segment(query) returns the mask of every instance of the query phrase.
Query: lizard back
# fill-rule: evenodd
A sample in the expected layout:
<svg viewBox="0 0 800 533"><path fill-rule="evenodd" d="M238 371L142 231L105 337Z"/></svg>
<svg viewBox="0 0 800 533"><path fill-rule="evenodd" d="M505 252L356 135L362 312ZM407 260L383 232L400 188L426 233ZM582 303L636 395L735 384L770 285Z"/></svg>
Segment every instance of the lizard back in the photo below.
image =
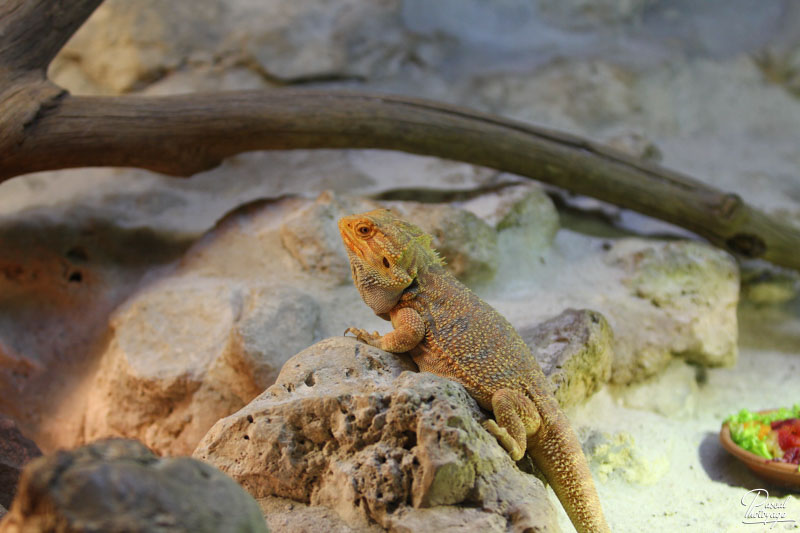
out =
<svg viewBox="0 0 800 533"><path fill-rule="evenodd" d="M424 340L410 353L420 368L461 382L484 408L490 408L492 393L503 388L526 390L533 384L537 388L547 388L538 392L547 395L550 391L544 375L529 348L508 320L439 265L433 265L418 272L416 282L404 292L397 307L411 307L421 315L427 326Z"/></svg>

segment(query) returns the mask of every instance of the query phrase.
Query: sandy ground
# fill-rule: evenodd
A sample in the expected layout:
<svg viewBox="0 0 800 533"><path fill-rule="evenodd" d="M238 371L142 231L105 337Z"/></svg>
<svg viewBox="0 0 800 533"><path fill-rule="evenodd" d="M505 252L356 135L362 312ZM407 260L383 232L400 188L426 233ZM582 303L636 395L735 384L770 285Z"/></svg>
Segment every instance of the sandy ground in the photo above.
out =
<svg viewBox="0 0 800 533"><path fill-rule="evenodd" d="M791 494L772 486L755 476L721 447L718 440L721 420L744 406L752 410L790 405L799 401L797 381L800 374L800 301L796 300L782 308L757 309L747 304L740 304L739 318L741 323L740 358L735 368L700 370L677 361L668 371L649 382L626 389L608 387L569 415L578 431L606 444L605 448L596 448L592 466L600 495L612 530L620 532L639 531L706 531L747 532L800 530L800 493ZM744 524L745 504L753 499L746 493L759 487L768 490L770 502L785 503L786 524ZM574 530L565 514L559 508L561 528L566 532ZM762 327L766 321L773 327ZM645 407L630 407L634 403Z"/></svg>

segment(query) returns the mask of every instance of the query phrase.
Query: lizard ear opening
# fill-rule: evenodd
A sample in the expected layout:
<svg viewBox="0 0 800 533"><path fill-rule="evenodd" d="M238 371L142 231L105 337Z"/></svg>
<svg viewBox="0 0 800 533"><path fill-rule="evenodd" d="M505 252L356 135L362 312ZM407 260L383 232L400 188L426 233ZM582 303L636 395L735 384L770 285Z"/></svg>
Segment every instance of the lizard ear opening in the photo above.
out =
<svg viewBox="0 0 800 533"><path fill-rule="evenodd" d="M390 268L390 263L386 257L384 256L382 259L382 260L384 267L389 268Z"/></svg>

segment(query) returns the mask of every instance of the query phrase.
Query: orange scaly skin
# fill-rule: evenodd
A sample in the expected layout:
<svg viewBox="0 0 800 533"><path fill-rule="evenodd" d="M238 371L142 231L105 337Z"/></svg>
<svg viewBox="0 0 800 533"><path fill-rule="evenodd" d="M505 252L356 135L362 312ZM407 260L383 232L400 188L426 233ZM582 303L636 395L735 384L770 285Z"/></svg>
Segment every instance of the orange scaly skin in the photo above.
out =
<svg viewBox="0 0 800 533"><path fill-rule="evenodd" d="M493 434L516 461L528 452L549 482L579 533L609 532L587 463L575 434L552 394L549 383L526 344L507 320L446 271L436 251L430 247L431 238L415 226L383 209L345 217L339 221L339 228L350 259L354 282L364 301L377 314L391 322L395 330L383 336L352 327L347 329L361 341L390 352L409 352L420 369L459 381L484 409L493 411L496 421L488 420L483 426Z"/></svg>

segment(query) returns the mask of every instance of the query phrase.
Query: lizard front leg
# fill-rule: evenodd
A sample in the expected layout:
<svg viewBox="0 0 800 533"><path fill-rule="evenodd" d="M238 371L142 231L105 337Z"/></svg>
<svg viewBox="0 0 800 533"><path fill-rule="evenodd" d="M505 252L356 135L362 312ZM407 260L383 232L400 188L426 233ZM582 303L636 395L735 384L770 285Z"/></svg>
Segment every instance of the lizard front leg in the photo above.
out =
<svg viewBox="0 0 800 533"><path fill-rule="evenodd" d="M484 428L496 437L499 442L506 450L514 461L519 461L523 456L526 450L528 437L536 433L541 425L541 417L533 402L521 391L504 388L496 391L492 396L492 409L496 420L488 420L483 423Z"/></svg>
<svg viewBox="0 0 800 533"><path fill-rule="evenodd" d="M417 311L409 307L405 307L390 311L389 315L394 330L382 336L377 332L369 333L362 329L350 327L344 333L353 333L359 341L363 342L389 352L396 353L406 352L417 346L424 336L426 328L424 321Z"/></svg>

